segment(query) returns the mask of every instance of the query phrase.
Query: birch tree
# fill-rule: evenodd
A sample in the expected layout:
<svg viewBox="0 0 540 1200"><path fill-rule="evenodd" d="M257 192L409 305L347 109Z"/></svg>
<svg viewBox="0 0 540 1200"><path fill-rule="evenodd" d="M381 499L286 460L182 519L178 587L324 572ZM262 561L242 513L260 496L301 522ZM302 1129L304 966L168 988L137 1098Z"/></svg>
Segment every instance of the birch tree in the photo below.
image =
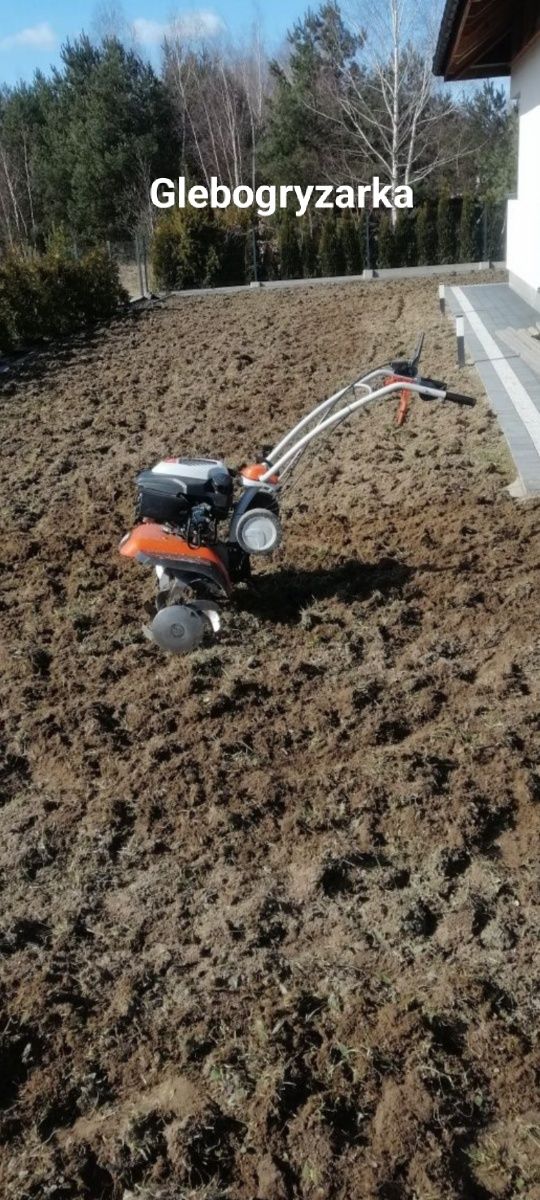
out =
<svg viewBox="0 0 540 1200"><path fill-rule="evenodd" d="M249 119L250 137L249 155L251 166L251 185L255 190L257 173L257 152L264 119L266 103L270 93L270 77L268 60L263 44L260 25L255 23L252 31L251 42L245 51L241 51L237 60L238 67L246 98Z"/></svg>
<svg viewBox="0 0 540 1200"><path fill-rule="evenodd" d="M0 225L5 243L11 248L33 241L35 230L34 181L31 159L30 138L28 115L30 100L28 89L22 84L17 92L10 93L6 89L0 97Z"/></svg>
<svg viewBox="0 0 540 1200"><path fill-rule="evenodd" d="M432 40L428 23L422 21L422 6L412 0L377 0L371 4L359 4L347 20L356 40L357 50L353 57L344 61L335 53L340 69L322 77L315 96L305 104L326 119L343 145L344 156L351 162L356 158L371 165L394 192L397 186L420 183L440 166L452 160L454 151L448 156L448 142L444 136L444 126L454 109L452 98L442 96L432 75Z"/></svg>
<svg viewBox="0 0 540 1200"><path fill-rule="evenodd" d="M268 78L267 66L259 30L255 29L250 43L244 48L233 49L224 42L186 47L180 35L171 34L164 42L164 77L175 98L183 150L184 171L191 161L208 186L212 174L232 188L256 177L256 149L261 126Z"/></svg>
<svg viewBox="0 0 540 1200"><path fill-rule="evenodd" d="M165 79L175 95L177 112L180 120L183 148L184 170L191 159L197 172L209 187L211 175L215 175L232 188L241 182L245 129L249 119L243 88L221 51L205 46L196 51L183 45L179 37L167 38L164 48L165 58Z"/></svg>

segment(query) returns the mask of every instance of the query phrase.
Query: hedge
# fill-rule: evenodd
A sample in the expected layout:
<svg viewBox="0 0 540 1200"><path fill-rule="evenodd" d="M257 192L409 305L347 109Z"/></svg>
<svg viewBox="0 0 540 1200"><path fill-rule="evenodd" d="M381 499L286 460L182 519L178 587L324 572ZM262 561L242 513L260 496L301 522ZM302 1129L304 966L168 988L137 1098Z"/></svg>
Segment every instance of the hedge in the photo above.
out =
<svg viewBox="0 0 540 1200"><path fill-rule="evenodd" d="M252 236L251 228L233 227L223 217L219 220L211 213L189 208L184 210L171 210L162 216L154 232L151 249L151 260L153 273L157 286L168 291L195 287L242 283L249 277L252 254L251 242Z"/></svg>
<svg viewBox="0 0 540 1200"><path fill-rule="evenodd" d="M120 284L117 267L102 249L94 249L79 259L63 250L52 250L44 255L28 257L10 255L0 263L0 352L7 352L52 338L63 336L92 325L98 321L111 318L129 298Z"/></svg>
<svg viewBox="0 0 540 1200"><path fill-rule="evenodd" d="M349 211L299 219L288 211L271 220L259 220L256 215L247 213L234 225L235 215L229 209L227 226L222 215L189 209L169 212L158 222L153 238L152 262L157 285L165 289L206 286L210 283L245 283L253 280L253 228L256 229L257 279L287 279L360 274L367 264L372 268L398 267L503 258L502 240L504 204L492 202L480 202L472 196L452 197L446 191L437 198L426 197L411 211L398 213L394 224L386 211L354 214Z"/></svg>

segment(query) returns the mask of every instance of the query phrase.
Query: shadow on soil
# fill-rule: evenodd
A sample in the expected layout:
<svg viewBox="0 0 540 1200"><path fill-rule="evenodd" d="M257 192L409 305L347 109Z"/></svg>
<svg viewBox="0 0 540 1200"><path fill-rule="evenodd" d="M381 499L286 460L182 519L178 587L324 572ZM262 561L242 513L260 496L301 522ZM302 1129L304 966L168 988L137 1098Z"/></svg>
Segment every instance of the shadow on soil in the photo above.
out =
<svg viewBox="0 0 540 1200"><path fill-rule="evenodd" d="M249 589L238 591L236 598L237 608L256 613L260 618L279 623L296 623L304 610L317 601L334 598L350 602L355 600L364 601L377 592L383 599L392 594L399 595L412 574L412 569L396 559L389 557L374 563L351 560L334 567L307 570L284 569L251 578Z"/></svg>

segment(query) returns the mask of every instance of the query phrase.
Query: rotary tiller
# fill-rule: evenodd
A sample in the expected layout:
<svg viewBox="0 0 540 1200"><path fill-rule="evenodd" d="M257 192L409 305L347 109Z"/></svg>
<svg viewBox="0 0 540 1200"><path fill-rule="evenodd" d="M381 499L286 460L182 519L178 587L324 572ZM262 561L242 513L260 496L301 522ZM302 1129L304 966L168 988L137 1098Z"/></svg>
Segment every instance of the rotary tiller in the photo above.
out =
<svg viewBox="0 0 540 1200"><path fill-rule="evenodd" d="M426 400L440 400L470 406L476 402L472 398L449 392L444 382L419 377L418 371L423 334L411 359L393 361L373 369L335 393L306 414L272 449L264 447L259 461L233 471L220 459L174 457L158 462L152 469L141 471L136 480L138 490L137 525L121 540L119 553L154 569L157 579L156 615L144 631L147 637L168 653L187 654L199 644L206 633L218 633L220 626L219 603L230 599L235 583L249 579L251 556L271 554L280 543L282 534L279 512L279 497L284 484L312 440L326 434L371 402L399 395L396 422L401 425L405 420L411 399L415 394Z"/></svg>

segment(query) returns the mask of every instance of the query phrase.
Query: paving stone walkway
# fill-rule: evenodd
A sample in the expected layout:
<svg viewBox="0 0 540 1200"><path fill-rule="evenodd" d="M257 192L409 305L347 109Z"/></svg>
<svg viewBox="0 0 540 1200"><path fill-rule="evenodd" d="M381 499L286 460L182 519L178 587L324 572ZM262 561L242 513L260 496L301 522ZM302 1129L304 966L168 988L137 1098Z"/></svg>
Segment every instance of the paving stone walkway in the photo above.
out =
<svg viewBox="0 0 540 1200"><path fill-rule="evenodd" d="M446 303L454 315L463 314L465 327L465 343L468 361L473 361L486 389L491 405L498 417L517 469L518 477L510 489L515 496L540 495L540 320L538 311L532 308L504 283L446 287Z"/></svg>

